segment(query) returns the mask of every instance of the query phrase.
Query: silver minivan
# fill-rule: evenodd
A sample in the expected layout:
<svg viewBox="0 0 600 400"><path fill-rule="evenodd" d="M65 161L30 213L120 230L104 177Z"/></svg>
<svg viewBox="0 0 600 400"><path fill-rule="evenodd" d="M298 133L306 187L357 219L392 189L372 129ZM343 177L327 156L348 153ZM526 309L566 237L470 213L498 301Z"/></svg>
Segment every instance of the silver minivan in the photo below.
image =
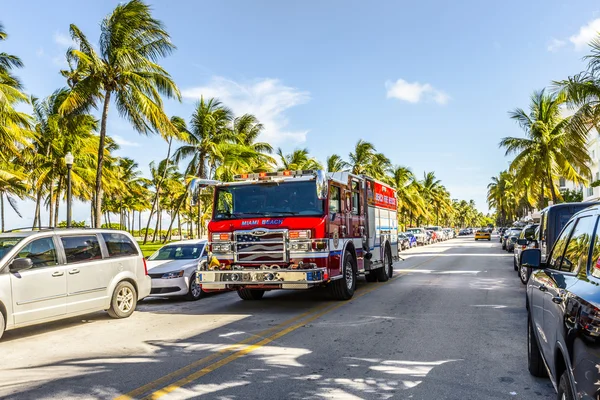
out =
<svg viewBox="0 0 600 400"><path fill-rule="evenodd" d="M138 301L150 294L151 282L141 250L131 235L123 231L96 229L57 229L25 232L10 232L0 234L0 338L5 330L37 324L107 309L110 317L123 318L130 316L135 309Z"/></svg>

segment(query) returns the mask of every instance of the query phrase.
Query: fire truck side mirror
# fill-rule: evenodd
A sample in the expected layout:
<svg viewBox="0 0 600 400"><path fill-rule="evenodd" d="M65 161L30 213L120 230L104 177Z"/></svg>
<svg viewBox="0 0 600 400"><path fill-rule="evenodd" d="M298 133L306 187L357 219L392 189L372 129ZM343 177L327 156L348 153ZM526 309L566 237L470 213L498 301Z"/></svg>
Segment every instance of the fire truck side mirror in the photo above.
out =
<svg viewBox="0 0 600 400"><path fill-rule="evenodd" d="M328 188L327 179L325 172L323 170L320 170L316 171L316 191L317 197L319 200L323 200L327 199L328 192Z"/></svg>

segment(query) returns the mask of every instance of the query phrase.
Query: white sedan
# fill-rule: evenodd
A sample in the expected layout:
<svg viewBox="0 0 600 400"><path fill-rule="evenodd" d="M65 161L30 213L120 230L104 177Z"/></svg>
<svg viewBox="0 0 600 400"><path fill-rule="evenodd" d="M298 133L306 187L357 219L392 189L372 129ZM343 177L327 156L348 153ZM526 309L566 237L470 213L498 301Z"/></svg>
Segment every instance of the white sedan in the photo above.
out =
<svg viewBox="0 0 600 400"><path fill-rule="evenodd" d="M198 264L206 257L206 252L207 240L202 239L196 240L188 240L170 243L161 248L147 259L148 272L151 278L152 286L150 296L157 297L168 297L185 296L186 300L194 301L200 299L203 294L201 285L197 282L196 275Z"/></svg>

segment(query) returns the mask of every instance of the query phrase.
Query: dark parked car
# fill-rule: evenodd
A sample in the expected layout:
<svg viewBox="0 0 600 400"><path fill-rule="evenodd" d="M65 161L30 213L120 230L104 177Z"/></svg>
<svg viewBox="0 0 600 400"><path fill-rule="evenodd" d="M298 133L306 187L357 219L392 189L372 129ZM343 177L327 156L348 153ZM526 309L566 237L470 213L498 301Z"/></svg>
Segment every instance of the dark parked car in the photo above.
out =
<svg viewBox="0 0 600 400"><path fill-rule="evenodd" d="M569 220L574 214L591 206L600 204L600 202L580 202L576 203L565 203L549 206L540 212L540 230L537 239L539 247L541 251L542 261L546 261L546 254L552 247L558 235Z"/></svg>
<svg viewBox="0 0 600 400"><path fill-rule="evenodd" d="M597 220L600 215L600 206L597 205L578 213L571 218L558 236L556 242L548 253L547 261L541 261L542 249L524 249L520 262L533 270L527 286L526 303L528 314L528 366L531 374L538 377L549 376L558 394L558 399L598 399L600 375L600 227Z"/></svg>
<svg viewBox="0 0 600 400"><path fill-rule="evenodd" d="M503 244L503 249L504 247L507 252L513 252L514 250L515 245L521 233L522 229L523 228L511 228L505 235L505 240Z"/></svg>
<svg viewBox="0 0 600 400"><path fill-rule="evenodd" d="M459 236L465 236L469 234L467 229L461 229L459 232Z"/></svg>

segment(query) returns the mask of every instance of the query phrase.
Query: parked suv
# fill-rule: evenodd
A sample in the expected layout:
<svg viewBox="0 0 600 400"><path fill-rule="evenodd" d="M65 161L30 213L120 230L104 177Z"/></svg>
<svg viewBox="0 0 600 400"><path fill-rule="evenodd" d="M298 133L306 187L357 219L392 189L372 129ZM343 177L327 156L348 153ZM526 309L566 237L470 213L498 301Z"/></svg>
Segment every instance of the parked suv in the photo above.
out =
<svg viewBox="0 0 600 400"><path fill-rule="evenodd" d="M25 232L11 232L0 234L0 336L6 330L103 310L107 310L110 317L123 318L130 316L136 308L137 301L149 295L151 287L151 280L147 273L145 261L137 244L127 232L97 229L59 229Z"/></svg>
<svg viewBox="0 0 600 400"><path fill-rule="evenodd" d="M558 392L558 399L596 399L598 395L598 382L600 382L600 354L598 350L600 331L600 228L598 221L600 213L600 206L596 205L574 215L566 224L548 254L547 261L541 261L542 249L529 249L522 251L520 262L533 270L527 285L526 305L528 313L528 358L529 370L535 377L549 376Z"/></svg>

